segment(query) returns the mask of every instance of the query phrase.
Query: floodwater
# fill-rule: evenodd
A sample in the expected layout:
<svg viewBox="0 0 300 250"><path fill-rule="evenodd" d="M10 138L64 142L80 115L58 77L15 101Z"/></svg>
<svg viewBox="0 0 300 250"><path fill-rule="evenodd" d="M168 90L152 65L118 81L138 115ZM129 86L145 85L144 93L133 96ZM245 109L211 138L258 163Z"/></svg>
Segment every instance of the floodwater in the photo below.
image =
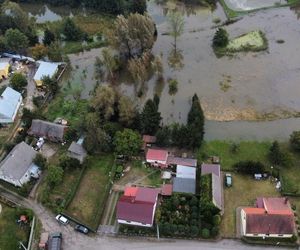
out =
<svg viewBox="0 0 300 250"><path fill-rule="evenodd" d="M258 9L262 8L269 7L273 6L277 4L284 4L287 2L284 0L242 0L224 0L228 7L236 11L245 11Z"/></svg>
<svg viewBox="0 0 300 250"><path fill-rule="evenodd" d="M229 139L233 140L248 139L275 139L282 140L287 139L291 132L300 128L300 119L290 117L299 117L300 111L300 74L299 53L300 49L299 14L299 8L276 8L251 14L226 27L231 38L253 30L260 29L265 33L269 43L269 51L254 53L241 53L231 58L227 57L217 58L211 47L211 41L215 31L214 19L219 18L223 23L226 17L220 5L213 11L206 8L187 8L183 5L159 5L151 0L148 3L148 11L157 24L158 37L153 49L155 55L163 54L164 72L165 83L157 83L155 75L147 82L145 95L140 99L136 97L133 85L129 80L122 80L120 84L121 91L133 97L141 104L148 98L152 98L154 93L158 93L160 97L160 111L163 117L163 124L175 122L185 123L187 114L190 108L191 98L194 93L198 94L207 119L205 139ZM94 65L95 57L100 55L101 48L69 56L73 69L66 81L80 82L84 85L83 98L89 98L89 93L95 87ZM178 41L177 45L182 56L182 68L172 68L168 63L168 58L172 50L172 38L165 33L169 32L166 15L170 8L176 8L184 15L185 23L184 32ZM174 96L169 95L167 82L170 78L178 80L178 91ZM61 18L63 12L56 12L51 8L51 12L55 13ZM51 15L42 18L51 21L54 15ZM254 121L266 119L275 121ZM282 39L284 43L277 42Z"/></svg>

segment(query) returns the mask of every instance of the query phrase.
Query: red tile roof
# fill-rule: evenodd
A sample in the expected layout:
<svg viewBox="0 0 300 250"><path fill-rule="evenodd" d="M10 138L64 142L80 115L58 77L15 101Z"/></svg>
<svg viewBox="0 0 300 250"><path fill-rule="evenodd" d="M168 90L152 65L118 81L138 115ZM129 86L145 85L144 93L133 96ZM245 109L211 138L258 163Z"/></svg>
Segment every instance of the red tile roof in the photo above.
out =
<svg viewBox="0 0 300 250"><path fill-rule="evenodd" d="M169 156L168 159L168 164L181 165L185 166L196 167L197 165L197 160L195 159L187 158L183 158L179 157Z"/></svg>
<svg viewBox="0 0 300 250"><path fill-rule="evenodd" d="M257 213L253 212L255 213L246 213L246 233L253 234L293 234L294 232L294 220L293 215L271 214L261 213Z"/></svg>
<svg viewBox="0 0 300 250"><path fill-rule="evenodd" d="M126 188L123 196L121 196L117 204L117 218L122 220L131 221L137 222L145 224L153 224L153 217L155 206L157 199L159 191L160 190L152 188L136 187L129 187L131 188Z"/></svg>
<svg viewBox="0 0 300 250"><path fill-rule="evenodd" d="M162 186L161 193L163 196L171 196L173 191L173 185L171 184L165 184Z"/></svg>
<svg viewBox="0 0 300 250"><path fill-rule="evenodd" d="M287 198L281 197L277 197L273 198L263 198L263 202L265 210L270 214L271 213L276 213L280 212L282 214L288 214L292 213L290 204Z"/></svg>
<svg viewBox="0 0 300 250"><path fill-rule="evenodd" d="M146 224L152 224L153 222L153 214L154 204L134 201L133 197L121 196L117 204L117 218L123 220L128 221L132 221L141 223Z"/></svg>
<svg viewBox="0 0 300 250"><path fill-rule="evenodd" d="M148 160L163 161L167 161L168 156L168 152L166 150L158 149L150 149L152 148L148 149L146 156L147 161Z"/></svg>

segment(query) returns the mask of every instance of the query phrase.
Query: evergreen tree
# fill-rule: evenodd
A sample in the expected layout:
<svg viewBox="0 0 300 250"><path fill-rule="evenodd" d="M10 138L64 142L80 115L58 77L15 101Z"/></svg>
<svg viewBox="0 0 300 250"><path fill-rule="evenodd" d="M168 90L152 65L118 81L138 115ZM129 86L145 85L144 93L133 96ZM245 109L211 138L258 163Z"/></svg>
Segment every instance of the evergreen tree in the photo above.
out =
<svg viewBox="0 0 300 250"><path fill-rule="evenodd" d="M196 93L193 97L192 100L192 105L190 110L188 114L187 127L188 130L190 134L189 145L192 148L200 147L203 139L204 133L204 116L203 111L201 107L199 99Z"/></svg>
<svg viewBox="0 0 300 250"><path fill-rule="evenodd" d="M54 40L55 42L55 37L54 33L52 33L49 29L46 28L45 32L44 30L44 36L43 41L44 45L49 46Z"/></svg>
<svg viewBox="0 0 300 250"><path fill-rule="evenodd" d="M213 38L213 46L216 47L224 47L228 44L229 40L228 38L228 34L226 30L222 28L219 28L216 32Z"/></svg>
<svg viewBox="0 0 300 250"><path fill-rule="evenodd" d="M141 114L141 127L142 133L146 134L153 135L157 132L160 126L161 116L160 112L158 112L158 108L156 104L153 100L149 99L146 103Z"/></svg>

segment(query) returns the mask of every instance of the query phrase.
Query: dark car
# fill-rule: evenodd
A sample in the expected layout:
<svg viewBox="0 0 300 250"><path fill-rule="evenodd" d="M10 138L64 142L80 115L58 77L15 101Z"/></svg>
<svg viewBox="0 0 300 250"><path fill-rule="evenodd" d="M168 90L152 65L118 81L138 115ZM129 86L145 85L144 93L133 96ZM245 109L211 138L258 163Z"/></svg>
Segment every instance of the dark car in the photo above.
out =
<svg viewBox="0 0 300 250"><path fill-rule="evenodd" d="M75 230L84 234L88 234L89 230L85 227L81 225L76 225L75 228Z"/></svg>

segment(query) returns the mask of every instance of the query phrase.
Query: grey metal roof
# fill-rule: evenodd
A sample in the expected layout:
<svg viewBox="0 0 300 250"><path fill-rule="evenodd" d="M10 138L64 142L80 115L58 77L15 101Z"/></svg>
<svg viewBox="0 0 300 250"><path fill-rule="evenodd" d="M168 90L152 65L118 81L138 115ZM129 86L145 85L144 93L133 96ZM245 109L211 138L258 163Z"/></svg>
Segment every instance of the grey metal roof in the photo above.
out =
<svg viewBox="0 0 300 250"><path fill-rule="evenodd" d="M79 155L86 156L86 153L87 155L85 148L84 150L83 146L73 141L68 149L69 152Z"/></svg>
<svg viewBox="0 0 300 250"><path fill-rule="evenodd" d="M31 121L33 122L32 123L30 129L28 130L28 134L37 136L44 137L48 138L49 140L56 141L63 141L64 133L67 126L65 126L58 124L46 121L35 119Z"/></svg>
<svg viewBox="0 0 300 250"><path fill-rule="evenodd" d="M38 69L34 76L34 80L42 80L43 77L48 76L51 78L57 71L59 64L60 63L52 63L48 62L38 61L39 65L40 64Z"/></svg>
<svg viewBox="0 0 300 250"><path fill-rule="evenodd" d="M20 93L9 87L7 87L4 91L0 97L0 123L4 123L13 122L16 111L19 107L22 100L22 97Z"/></svg>
<svg viewBox="0 0 300 250"><path fill-rule="evenodd" d="M173 180L173 192L186 193L188 193L195 194L195 190L196 182L194 179L186 178L181 178L175 177Z"/></svg>
<svg viewBox="0 0 300 250"><path fill-rule="evenodd" d="M22 143L17 144L6 157L0 164L0 170L1 174L10 178L17 180L21 179L31 166L34 159L37 153L36 151L32 149L33 148L24 142L20 142Z"/></svg>

